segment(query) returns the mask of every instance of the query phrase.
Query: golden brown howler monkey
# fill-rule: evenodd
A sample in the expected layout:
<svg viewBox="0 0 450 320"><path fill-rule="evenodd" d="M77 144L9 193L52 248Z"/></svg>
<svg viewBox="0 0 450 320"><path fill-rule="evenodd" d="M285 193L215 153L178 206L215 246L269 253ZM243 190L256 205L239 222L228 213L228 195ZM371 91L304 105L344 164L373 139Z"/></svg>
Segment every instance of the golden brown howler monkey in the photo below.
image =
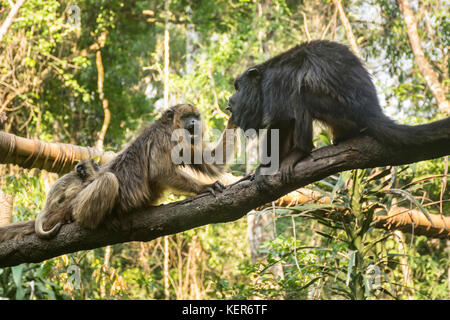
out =
<svg viewBox="0 0 450 320"><path fill-rule="evenodd" d="M86 184L92 182L98 173L99 167L95 160L90 159L82 161L75 166L75 170L69 173L64 175L55 182L48 193L46 198L46 202L42 211L38 213L37 217L35 221L19 222L0 228L0 242L12 239L17 239L24 235L30 234L34 232L41 238L51 238L58 232L63 222L68 222L71 220L70 211L67 210L63 211L60 210L67 201L74 198ZM44 230L44 220L50 223L54 226L47 231Z"/></svg>
<svg viewBox="0 0 450 320"><path fill-rule="evenodd" d="M183 167L187 167L208 177L216 179L225 171L227 161L232 155L230 138L225 131L215 149L210 150L214 161L206 163L203 158L196 164L194 157L197 149L204 150L208 148L204 140L204 133L201 114L195 106L188 104L180 104L166 110L159 119L151 124L128 146L123 150L112 160L101 168L96 178L82 190L78 194L70 203L73 219L86 228L95 229L110 213L121 216L136 209L157 204L166 190L178 191L191 194L222 192L225 187L218 181L211 183L206 183L200 179L183 171ZM191 154L189 160L177 164L173 162L172 154L176 145L185 152L189 150ZM182 139L173 139L173 134L176 129L180 129ZM224 152L219 154L216 149L220 146ZM229 121L228 130L234 127Z"/></svg>
<svg viewBox="0 0 450 320"><path fill-rule="evenodd" d="M44 208L37 216L35 222L35 233L41 238L51 238L58 232L63 222L59 222L49 230L45 231L43 227L43 223L51 213L56 212L67 201L65 200L73 199L86 185L94 180L98 174L99 170L98 164L94 160L90 159L76 164L75 170L63 176L53 184L48 194Z"/></svg>
<svg viewBox="0 0 450 320"><path fill-rule="evenodd" d="M47 238L53 236L58 230L62 223L68 222L72 219L89 229L94 229L111 213L121 216L135 209L156 204L166 190L171 190L194 194L205 192L215 193L223 191L225 187L218 181L210 183L211 179L218 179L227 167L227 162L234 153L234 133L230 136L225 130L215 149L210 149L205 142L201 114L197 108L189 104L181 104L170 108L163 113L162 117L151 124L128 146L109 162L97 170L95 166L85 177L81 189L70 193L60 205L56 202L57 209L55 214L49 214L44 211L38 217L36 225L36 231L39 235ZM20 234L32 234L28 221L6 228L8 235L0 236L0 241L16 237ZM183 147L178 149L185 151L190 149L190 160L176 164L172 160L172 151L176 145ZM64 180L56 183L49 195L53 194L56 201L56 194L64 192ZM202 154L205 149L212 155L212 161L195 161L195 155ZM182 139L173 139L173 132L180 128L182 136L174 136ZM77 181L75 175L77 171L71 173L73 178L68 179L73 182ZM44 231L42 225L54 226L48 231ZM233 124L229 121L227 129L235 128ZM187 166L191 170L184 170ZM219 146L223 152L219 152Z"/></svg>

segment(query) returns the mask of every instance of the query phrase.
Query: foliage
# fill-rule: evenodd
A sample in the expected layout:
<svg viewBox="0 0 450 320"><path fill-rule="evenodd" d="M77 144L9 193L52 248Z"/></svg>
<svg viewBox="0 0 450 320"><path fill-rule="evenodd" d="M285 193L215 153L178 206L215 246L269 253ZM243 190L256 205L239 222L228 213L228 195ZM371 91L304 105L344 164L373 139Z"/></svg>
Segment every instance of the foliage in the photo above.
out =
<svg viewBox="0 0 450 320"><path fill-rule="evenodd" d="M167 12L164 1L125 0L97 1L27 0L0 45L0 113L5 111L8 118L4 129L20 136L91 146L95 144L104 116L98 90L96 56L100 36L105 34L106 42L100 49L104 70L104 91L112 116L105 139L105 148L117 151L134 137L139 128L155 118L163 107L164 85L169 86L169 103L190 102L200 107L210 127L223 130L227 116L224 111L233 89L233 80L246 68L305 40L323 38L348 43L332 1L251 0L171 0ZM276 237L265 242L260 249L262 259L252 264L245 218L232 223L207 226L147 243L130 243L66 255L40 263L0 269L0 296L12 299L281 299L449 299L448 282L449 260L445 242L372 229L370 216L386 213L393 204L418 206L431 213L438 213L442 191L444 213L450 210L448 185L444 190L441 174L445 171L445 161L438 159L398 168L344 172L310 186L332 200L331 205L305 204L290 208L272 208L251 214L262 215L275 213ZM415 63L402 18L395 0L348 1L343 3L368 69L373 73L382 104L388 114L404 123L421 123L439 116L433 97ZM444 85L448 85L448 9L440 0L411 1L417 14L419 31L427 57ZM15 196L13 221L32 219L43 205L45 193L52 181L46 173L0 166L1 189ZM169 82L164 84L164 34L166 15L169 20ZM352 214L339 221L313 215L313 211L333 212L337 205ZM376 265L382 286L375 290L367 289L368 270L374 270ZM67 9L76 4L81 13L79 28L69 22ZM0 0L0 22L8 15L10 1ZM330 138L322 131L317 135L316 146L330 144ZM408 196L399 197L384 192L390 188L405 191ZM231 168L242 175L244 170L240 165ZM169 262L167 271L164 266L165 257Z"/></svg>
<svg viewBox="0 0 450 320"><path fill-rule="evenodd" d="M316 184L314 189L320 191L322 196L334 200L329 204L303 204L287 208L265 209L275 210L277 217L277 228L280 232L276 239L268 242L260 249L267 253L266 260L253 264L241 264L240 268L246 275L245 281L232 284L222 279L218 284L219 297L230 299L246 299L254 297L268 298L301 299L405 299L413 298L424 299L448 299L446 269L449 264L448 257L445 251L430 247L424 237L409 236L405 239L400 237L398 233L373 229L373 215L386 215L393 203L394 197L385 192L408 175L406 167L398 173L388 168L383 170L356 170L328 178ZM315 245L308 233L312 228L321 238L320 245ZM270 269L279 264L283 271L283 277L274 277ZM411 201L416 205L413 192L418 188L412 187L404 191L411 196ZM333 213L342 215L340 219L332 219L326 216ZM410 268L408 279L404 279L406 267ZM431 281L436 289L432 292L427 284ZM297 239L296 234L302 235L302 239ZM407 246L407 241L416 243ZM422 205L416 204L421 208L427 212Z"/></svg>

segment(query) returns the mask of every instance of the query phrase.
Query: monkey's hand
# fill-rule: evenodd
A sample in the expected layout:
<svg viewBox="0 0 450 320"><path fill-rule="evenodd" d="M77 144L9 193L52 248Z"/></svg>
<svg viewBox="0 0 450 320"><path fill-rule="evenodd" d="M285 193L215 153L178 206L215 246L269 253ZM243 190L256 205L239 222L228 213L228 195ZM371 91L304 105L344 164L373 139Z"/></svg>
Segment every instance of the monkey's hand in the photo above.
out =
<svg viewBox="0 0 450 320"><path fill-rule="evenodd" d="M211 193L215 198L216 196L216 192L222 193L226 188L220 181L217 181L209 185L206 185L204 189L199 193L207 193L205 192Z"/></svg>
<svg viewBox="0 0 450 320"><path fill-rule="evenodd" d="M267 191L269 188L267 181L266 175L261 174L261 166L259 166L256 170L254 174L252 175L250 179L251 181L255 181L256 185L256 189L259 191Z"/></svg>
<svg viewBox="0 0 450 320"><path fill-rule="evenodd" d="M238 128L231 120L231 116L230 119L229 119L227 124L226 129L233 129Z"/></svg>

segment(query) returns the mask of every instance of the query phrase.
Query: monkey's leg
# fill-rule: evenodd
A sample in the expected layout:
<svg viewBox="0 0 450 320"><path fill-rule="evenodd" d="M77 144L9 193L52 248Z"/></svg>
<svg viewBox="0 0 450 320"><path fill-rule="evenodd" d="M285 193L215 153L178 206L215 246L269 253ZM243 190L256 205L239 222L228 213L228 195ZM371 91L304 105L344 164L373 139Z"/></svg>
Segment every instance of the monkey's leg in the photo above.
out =
<svg viewBox="0 0 450 320"><path fill-rule="evenodd" d="M361 133L357 125L353 121L345 119L332 119L328 120L328 125L331 127L333 138L332 142L334 146L350 138L355 137Z"/></svg>
<svg viewBox="0 0 450 320"><path fill-rule="evenodd" d="M283 163L283 161L290 153L293 146L293 134L295 125L294 121L284 121L278 123L273 127L269 128L265 136L262 137L263 141L261 146L262 150L261 155L267 156L269 160L266 163L262 157L260 166L256 169L253 180L256 182L256 188L260 191L264 191L268 189L267 176L272 175L279 171L280 167L280 162ZM273 135L278 134L278 140L273 139ZM276 146L273 144L279 144Z"/></svg>
<svg viewBox="0 0 450 320"><path fill-rule="evenodd" d="M290 183L294 174L294 169L295 165L308 155L313 148L312 135L313 128L312 123L313 120L308 111L304 108L300 108L295 111L295 124L290 136L288 136L288 141L292 139L292 143L284 148L280 166L281 180L284 183Z"/></svg>
<svg viewBox="0 0 450 320"><path fill-rule="evenodd" d="M265 159L260 159L260 165L256 168L255 172L251 178L251 181L255 181L256 185L256 189L259 191L266 191L269 187L267 181L267 168L271 167L273 163L272 158L273 158L272 137L273 132L271 131L275 128L269 128L266 133L261 139L263 139L261 146L260 156L266 156L269 160L268 162L262 161ZM279 136L280 140L274 142L279 144L283 139Z"/></svg>

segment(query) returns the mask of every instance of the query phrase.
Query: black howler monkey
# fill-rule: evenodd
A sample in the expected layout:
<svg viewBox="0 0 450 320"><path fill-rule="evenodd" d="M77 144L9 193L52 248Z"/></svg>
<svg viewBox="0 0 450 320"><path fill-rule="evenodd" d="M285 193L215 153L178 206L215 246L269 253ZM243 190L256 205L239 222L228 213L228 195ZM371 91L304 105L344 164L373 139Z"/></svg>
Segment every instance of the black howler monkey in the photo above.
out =
<svg viewBox="0 0 450 320"><path fill-rule="evenodd" d="M383 113L378 100L375 87L368 72L360 61L345 45L325 40L317 40L298 45L285 52L247 70L235 80L235 92L229 99L229 109L232 113L231 121L244 130L251 129L279 129L280 141L280 168L282 179L288 182L295 164L310 153L313 148L312 121L319 120L332 130L333 144L364 132L383 143L394 145L414 145L423 143L427 138L427 129L450 128L450 118L434 122L428 125L410 126L397 124ZM257 168L256 177L259 181L265 181L260 176ZM447 138L449 131L441 133Z"/></svg>

